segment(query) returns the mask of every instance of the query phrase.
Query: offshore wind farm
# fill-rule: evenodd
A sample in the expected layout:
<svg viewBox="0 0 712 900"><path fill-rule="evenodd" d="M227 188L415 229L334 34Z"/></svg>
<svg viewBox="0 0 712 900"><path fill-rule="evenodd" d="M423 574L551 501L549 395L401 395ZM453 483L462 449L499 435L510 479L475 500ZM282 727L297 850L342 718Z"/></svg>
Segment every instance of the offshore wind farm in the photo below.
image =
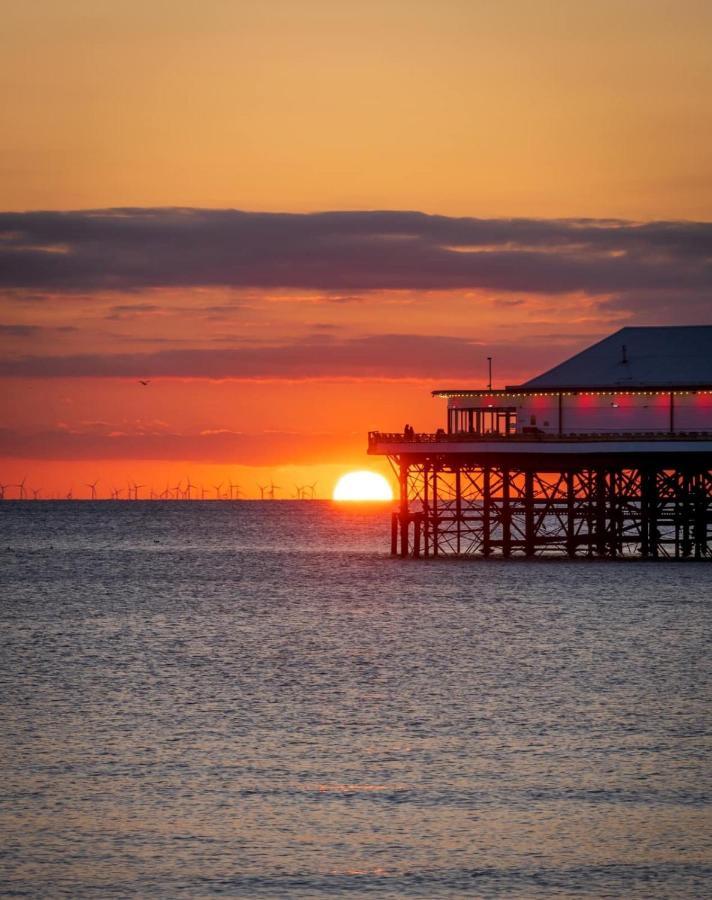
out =
<svg viewBox="0 0 712 900"><path fill-rule="evenodd" d="M161 490L151 485L128 482L125 487L108 486L103 491L100 486L101 478L81 486L89 489L82 495L76 493L73 485L65 492L44 492L42 488L25 487L26 477L20 484L0 483L0 500L11 500L54 501L58 500L127 501L147 500L154 501L184 501L211 500L232 501L257 499L257 496L247 497L238 483L230 483L206 486L192 483L189 478L171 487L167 485ZM292 485L289 497L279 498L279 486L271 484L267 486L258 485L259 499L275 500L280 499L303 500L313 500L318 499L316 482L309 485ZM33 495L28 499L28 490ZM138 494L143 490L143 496Z"/></svg>

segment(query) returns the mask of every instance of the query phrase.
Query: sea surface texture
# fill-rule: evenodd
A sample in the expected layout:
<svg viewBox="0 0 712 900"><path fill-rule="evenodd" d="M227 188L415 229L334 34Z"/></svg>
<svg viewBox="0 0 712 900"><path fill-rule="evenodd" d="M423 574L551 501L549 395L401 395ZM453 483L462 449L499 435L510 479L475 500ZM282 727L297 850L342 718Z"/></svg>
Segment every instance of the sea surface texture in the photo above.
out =
<svg viewBox="0 0 712 900"><path fill-rule="evenodd" d="M549 561L402 561L388 557L388 511L311 502L5 502L0 503L1 622L0 663L0 893L26 897L456 897L710 897L712 873L710 742L712 563Z"/></svg>

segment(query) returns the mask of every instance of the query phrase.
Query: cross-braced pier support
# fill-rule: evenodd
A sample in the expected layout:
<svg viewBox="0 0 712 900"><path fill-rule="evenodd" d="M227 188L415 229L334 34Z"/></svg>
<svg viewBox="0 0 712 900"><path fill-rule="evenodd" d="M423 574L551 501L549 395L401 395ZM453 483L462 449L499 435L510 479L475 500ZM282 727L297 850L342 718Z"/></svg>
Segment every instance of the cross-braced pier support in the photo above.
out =
<svg viewBox="0 0 712 900"><path fill-rule="evenodd" d="M641 464L613 460L592 464L527 465L526 459L494 464L437 456L412 456L391 457L400 482L400 505L392 520L391 550L394 555L421 557L453 555L493 557L551 555L691 559L712 559L712 468L686 459L675 465Z"/></svg>

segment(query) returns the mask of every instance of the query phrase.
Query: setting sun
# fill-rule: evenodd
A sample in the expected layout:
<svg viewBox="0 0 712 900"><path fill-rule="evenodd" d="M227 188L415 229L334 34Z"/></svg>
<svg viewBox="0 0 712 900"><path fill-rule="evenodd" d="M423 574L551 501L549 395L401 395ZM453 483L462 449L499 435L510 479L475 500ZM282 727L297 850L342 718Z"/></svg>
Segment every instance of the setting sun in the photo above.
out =
<svg viewBox="0 0 712 900"><path fill-rule="evenodd" d="M364 470L350 472L341 477L334 488L333 499L337 501L388 501L393 499L393 494L390 486L384 477L376 473Z"/></svg>

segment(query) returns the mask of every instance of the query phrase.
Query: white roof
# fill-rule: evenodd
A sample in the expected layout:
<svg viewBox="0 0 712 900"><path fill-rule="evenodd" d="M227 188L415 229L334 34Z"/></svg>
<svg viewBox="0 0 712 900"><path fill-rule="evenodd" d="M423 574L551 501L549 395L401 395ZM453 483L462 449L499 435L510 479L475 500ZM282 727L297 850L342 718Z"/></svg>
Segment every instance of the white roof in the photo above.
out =
<svg viewBox="0 0 712 900"><path fill-rule="evenodd" d="M712 386L712 325L699 326L625 327L546 372L524 383L521 387L547 389L601 387L615 386L619 387Z"/></svg>

